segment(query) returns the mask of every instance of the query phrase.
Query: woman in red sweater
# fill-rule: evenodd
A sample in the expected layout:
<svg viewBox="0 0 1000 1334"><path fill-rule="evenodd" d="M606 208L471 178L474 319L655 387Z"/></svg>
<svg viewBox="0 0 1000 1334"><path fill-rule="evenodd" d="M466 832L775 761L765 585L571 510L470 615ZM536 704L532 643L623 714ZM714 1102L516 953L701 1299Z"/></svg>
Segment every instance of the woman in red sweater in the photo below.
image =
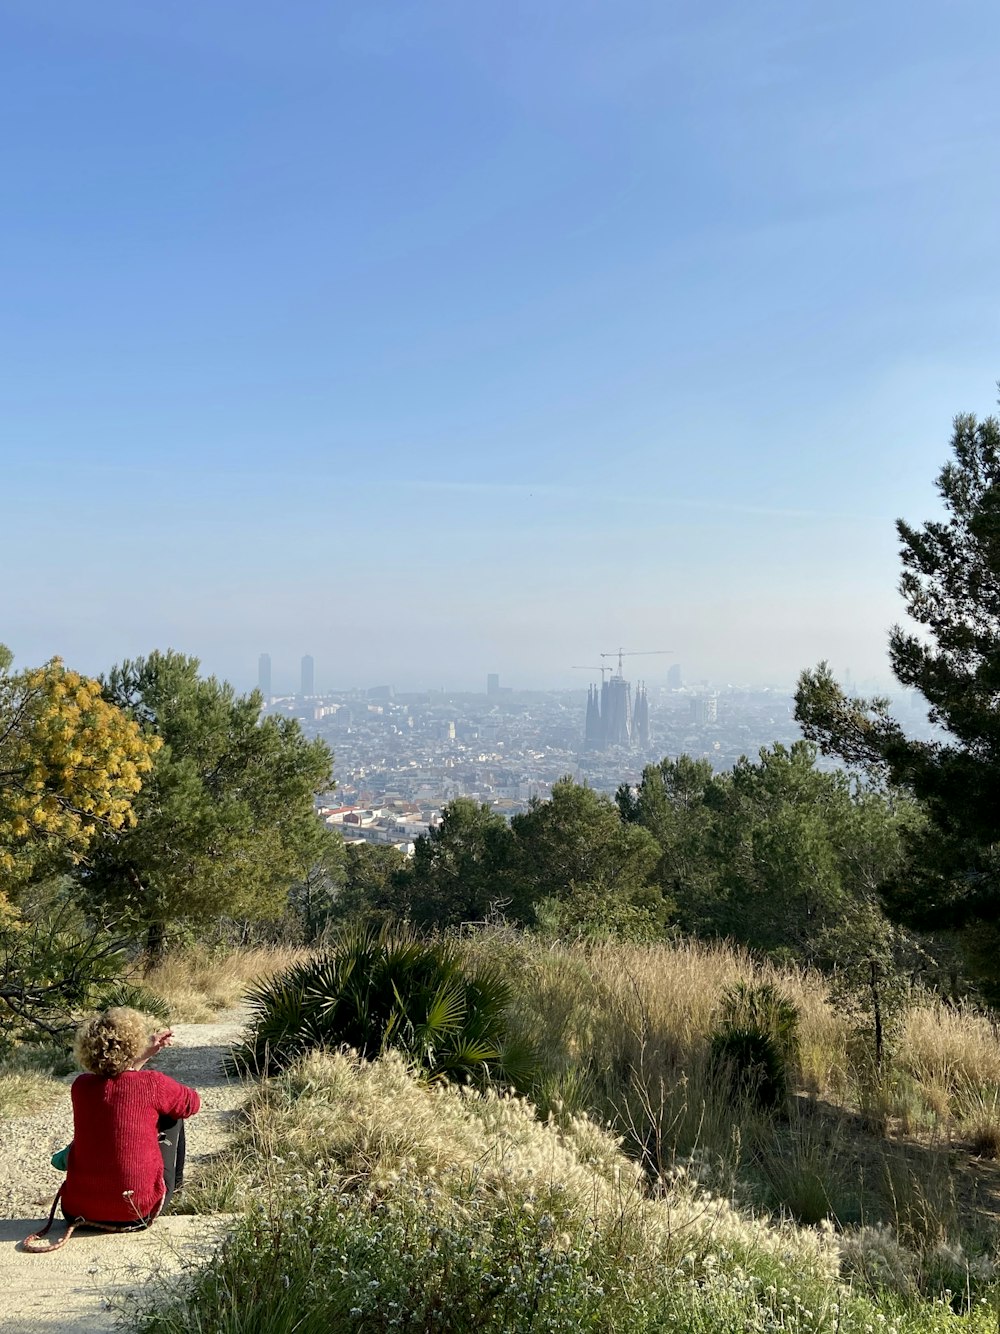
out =
<svg viewBox="0 0 1000 1334"><path fill-rule="evenodd" d="M173 1040L171 1030L164 1030L150 1038L144 1018L134 1010L116 1007L93 1016L78 1029L74 1052L84 1071L72 1084L74 1131L61 1202L64 1215L71 1221L81 1220L113 1226L146 1226L159 1214L182 1179L184 1158L184 1119L198 1112L201 1099L196 1091L157 1071L142 1069L147 1061Z"/></svg>

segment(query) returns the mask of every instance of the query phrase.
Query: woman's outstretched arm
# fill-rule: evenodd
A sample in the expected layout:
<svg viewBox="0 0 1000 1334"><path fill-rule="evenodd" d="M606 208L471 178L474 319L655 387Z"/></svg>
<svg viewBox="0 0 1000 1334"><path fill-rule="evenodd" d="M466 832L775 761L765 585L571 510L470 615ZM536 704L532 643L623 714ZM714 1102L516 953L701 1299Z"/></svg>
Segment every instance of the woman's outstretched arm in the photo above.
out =
<svg viewBox="0 0 1000 1334"><path fill-rule="evenodd" d="M173 1039L173 1030L167 1027L155 1034L151 1040L149 1045L143 1053L132 1065L132 1070L139 1070L153 1057L165 1047L171 1044Z"/></svg>

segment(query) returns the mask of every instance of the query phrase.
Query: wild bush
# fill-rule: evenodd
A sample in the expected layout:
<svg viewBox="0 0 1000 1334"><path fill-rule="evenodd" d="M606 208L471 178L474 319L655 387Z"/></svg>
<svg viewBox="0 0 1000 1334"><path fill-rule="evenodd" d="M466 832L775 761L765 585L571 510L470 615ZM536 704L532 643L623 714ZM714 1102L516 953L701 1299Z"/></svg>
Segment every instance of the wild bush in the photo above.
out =
<svg viewBox="0 0 1000 1334"><path fill-rule="evenodd" d="M234 1066L273 1074L312 1049L346 1046L369 1058L396 1047L434 1079L491 1079L517 1086L526 1086L534 1070L533 1052L527 1040L514 1040L508 1032L507 1010L512 998L512 986L500 969L485 962L469 968L455 944L444 940L424 941L407 930L358 926L346 929L331 949L251 989L247 997L252 1016L249 1036L233 1055Z"/></svg>
<svg viewBox="0 0 1000 1334"><path fill-rule="evenodd" d="M840 1282L841 1242L830 1227L806 1229L742 1213L687 1174L674 1172L654 1195L613 1134L584 1117L541 1123L524 1098L417 1081L396 1052L369 1063L345 1054L316 1053L257 1090L237 1134L238 1174L250 1186L249 1211L215 1257L139 1322L144 1334L257 1334L325 1334L325 1330L527 1334L593 1329L615 1334L746 1334L860 1334L877 1329L887 1334L983 1334L996 1325L986 1308L961 1317L914 1294L859 1294Z"/></svg>
<svg viewBox="0 0 1000 1334"><path fill-rule="evenodd" d="M99 924L89 926L77 921L70 906L66 905L36 921L18 920L0 922L0 1055L8 1055L21 1042L68 1044L72 1032L84 1012L102 1004L102 998L128 970L126 939L119 938Z"/></svg>
<svg viewBox="0 0 1000 1334"><path fill-rule="evenodd" d="M741 981L724 990L716 1027L711 1036L711 1066L717 1077L725 1081L737 1096L748 1099L763 1108L775 1109L784 1104L788 1093L790 1068L797 1057L799 1016L795 1006L770 983L750 984Z"/></svg>

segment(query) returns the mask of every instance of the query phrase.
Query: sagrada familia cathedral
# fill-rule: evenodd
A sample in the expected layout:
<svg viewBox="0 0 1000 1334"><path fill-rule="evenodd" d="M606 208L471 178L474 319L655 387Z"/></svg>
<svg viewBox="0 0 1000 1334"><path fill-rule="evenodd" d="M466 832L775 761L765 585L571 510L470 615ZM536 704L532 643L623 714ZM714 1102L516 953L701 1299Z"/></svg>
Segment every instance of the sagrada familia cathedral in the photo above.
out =
<svg viewBox="0 0 1000 1334"><path fill-rule="evenodd" d="M634 746L645 749L649 740L649 713L646 689L643 683L638 683L633 704L631 683L626 681L620 671L598 686L592 685L588 692L584 745L586 750L602 750L616 746Z"/></svg>

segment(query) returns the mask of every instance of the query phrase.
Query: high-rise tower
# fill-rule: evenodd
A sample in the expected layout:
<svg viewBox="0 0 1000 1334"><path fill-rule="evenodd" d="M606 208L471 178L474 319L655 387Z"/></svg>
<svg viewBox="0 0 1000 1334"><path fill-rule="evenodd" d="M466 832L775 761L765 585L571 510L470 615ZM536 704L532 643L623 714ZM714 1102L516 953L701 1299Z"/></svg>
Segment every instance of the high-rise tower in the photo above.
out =
<svg viewBox="0 0 1000 1334"><path fill-rule="evenodd" d="M307 654L301 660L300 694L304 697L312 697L315 693L314 670L314 660L312 656Z"/></svg>
<svg viewBox="0 0 1000 1334"><path fill-rule="evenodd" d="M690 712L691 720L698 724L715 724L718 720L718 695L714 693L694 696L690 702Z"/></svg>
<svg viewBox="0 0 1000 1334"><path fill-rule="evenodd" d="M261 653L259 657L258 672L258 687L266 704L272 697L272 687L271 658L269 653Z"/></svg>

